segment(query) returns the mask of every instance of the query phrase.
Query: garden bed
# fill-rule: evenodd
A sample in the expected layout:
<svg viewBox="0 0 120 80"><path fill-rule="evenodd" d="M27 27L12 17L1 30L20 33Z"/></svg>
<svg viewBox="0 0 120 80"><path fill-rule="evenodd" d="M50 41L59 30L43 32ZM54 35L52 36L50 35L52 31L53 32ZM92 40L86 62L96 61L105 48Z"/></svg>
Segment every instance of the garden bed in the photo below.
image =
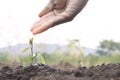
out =
<svg viewBox="0 0 120 80"><path fill-rule="evenodd" d="M120 64L110 64L104 65L106 64L96 66L92 66L88 68L86 67L81 67L73 69L73 67L68 69L63 69L65 70L58 68L60 67L56 67L40 64L36 64L34 65L30 65L25 67L21 66L13 67L12 68L8 66L5 66L0 69L0 80L120 80Z"/></svg>

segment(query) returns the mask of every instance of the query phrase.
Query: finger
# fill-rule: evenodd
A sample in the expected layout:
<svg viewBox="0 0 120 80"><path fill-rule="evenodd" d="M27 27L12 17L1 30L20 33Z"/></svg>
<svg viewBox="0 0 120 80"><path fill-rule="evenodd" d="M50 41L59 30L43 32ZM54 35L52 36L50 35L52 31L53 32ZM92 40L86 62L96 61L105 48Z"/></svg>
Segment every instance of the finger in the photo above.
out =
<svg viewBox="0 0 120 80"><path fill-rule="evenodd" d="M36 28L37 28L39 24L40 27L40 20L39 20L33 24L30 30L32 31Z"/></svg>
<svg viewBox="0 0 120 80"><path fill-rule="evenodd" d="M53 0L50 0L50 1L44 9L39 13L39 17L43 17L41 16L45 15L51 11L52 11L54 4L53 5Z"/></svg>
<svg viewBox="0 0 120 80"><path fill-rule="evenodd" d="M55 26L59 24L61 24L67 22L68 22L69 17L67 13L65 12L63 12L59 14L53 18L47 23L50 25L51 25L51 27ZM53 14L55 14L54 11Z"/></svg>
<svg viewBox="0 0 120 80"><path fill-rule="evenodd" d="M44 16L39 19L41 20L39 20L32 25L31 30L32 31L36 28L40 26L42 25L40 24L42 24L48 20L48 18L52 17L53 13L52 12L48 14L47 14Z"/></svg>
<svg viewBox="0 0 120 80"><path fill-rule="evenodd" d="M51 15L50 17L46 18L41 24L41 25L38 26L33 29L32 32L34 35L45 31L51 27L51 25L49 23L51 22L47 21L53 19Z"/></svg>
<svg viewBox="0 0 120 80"><path fill-rule="evenodd" d="M45 23L40 26L35 28L32 32L34 35L40 33L41 33L52 27L54 27L54 26L62 23L66 21L65 19L66 19L63 14L63 16L60 15L60 16L49 17L46 22L43 22ZM53 14L54 14L54 13L53 12Z"/></svg>
<svg viewBox="0 0 120 80"><path fill-rule="evenodd" d="M47 30L48 29L50 28L46 25L42 25L42 26L36 28L32 31L33 35L35 35L39 33L41 33Z"/></svg>

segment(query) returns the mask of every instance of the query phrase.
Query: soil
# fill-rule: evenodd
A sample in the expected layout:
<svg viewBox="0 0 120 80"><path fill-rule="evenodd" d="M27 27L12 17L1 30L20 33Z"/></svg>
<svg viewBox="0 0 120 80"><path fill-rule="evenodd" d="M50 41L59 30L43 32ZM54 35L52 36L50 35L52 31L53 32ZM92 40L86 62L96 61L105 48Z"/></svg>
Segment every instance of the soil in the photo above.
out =
<svg viewBox="0 0 120 80"><path fill-rule="evenodd" d="M50 66L41 64L33 64L35 65L30 65L25 67L21 66L14 67L10 68L9 66L5 66L0 69L0 80L120 80L120 64L106 64L106 65L104 64L96 66L92 66L88 68L86 67L81 67L73 69L73 66L71 70L70 68L68 69L62 69L58 67L54 66Z"/></svg>

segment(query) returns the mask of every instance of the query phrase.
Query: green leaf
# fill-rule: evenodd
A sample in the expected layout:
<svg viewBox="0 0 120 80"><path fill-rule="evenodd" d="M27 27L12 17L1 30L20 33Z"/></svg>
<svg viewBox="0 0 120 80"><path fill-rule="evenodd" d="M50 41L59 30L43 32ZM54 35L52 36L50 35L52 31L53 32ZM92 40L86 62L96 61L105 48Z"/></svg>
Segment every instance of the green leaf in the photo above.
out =
<svg viewBox="0 0 120 80"><path fill-rule="evenodd" d="M45 64L45 60L43 56L40 54L39 53L36 57L39 62L40 60L42 64Z"/></svg>
<svg viewBox="0 0 120 80"><path fill-rule="evenodd" d="M44 64L45 64L45 60L41 54L41 58L40 56L41 60L41 63Z"/></svg>
<svg viewBox="0 0 120 80"><path fill-rule="evenodd" d="M31 60L31 56L28 56L28 57L24 59L24 61L26 64L30 62Z"/></svg>
<svg viewBox="0 0 120 80"><path fill-rule="evenodd" d="M22 53L26 53L24 52L28 51L29 48L24 48L22 52Z"/></svg>
<svg viewBox="0 0 120 80"><path fill-rule="evenodd" d="M33 37L29 39L29 44L32 45L33 43L34 37Z"/></svg>

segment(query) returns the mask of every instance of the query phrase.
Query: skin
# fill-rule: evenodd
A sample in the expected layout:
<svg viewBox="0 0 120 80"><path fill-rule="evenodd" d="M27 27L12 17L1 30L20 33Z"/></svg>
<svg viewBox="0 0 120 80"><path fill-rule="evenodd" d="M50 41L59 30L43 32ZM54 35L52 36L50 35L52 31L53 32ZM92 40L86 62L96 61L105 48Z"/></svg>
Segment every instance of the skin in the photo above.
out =
<svg viewBox="0 0 120 80"><path fill-rule="evenodd" d="M46 7L41 11L39 15L40 19L41 20L39 20L32 25L31 30L31 31L33 34L34 35L41 33L49 29L50 28L63 23L67 22L72 21L75 16L84 8L88 1L89 0L50 0L50 1Z"/></svg>

